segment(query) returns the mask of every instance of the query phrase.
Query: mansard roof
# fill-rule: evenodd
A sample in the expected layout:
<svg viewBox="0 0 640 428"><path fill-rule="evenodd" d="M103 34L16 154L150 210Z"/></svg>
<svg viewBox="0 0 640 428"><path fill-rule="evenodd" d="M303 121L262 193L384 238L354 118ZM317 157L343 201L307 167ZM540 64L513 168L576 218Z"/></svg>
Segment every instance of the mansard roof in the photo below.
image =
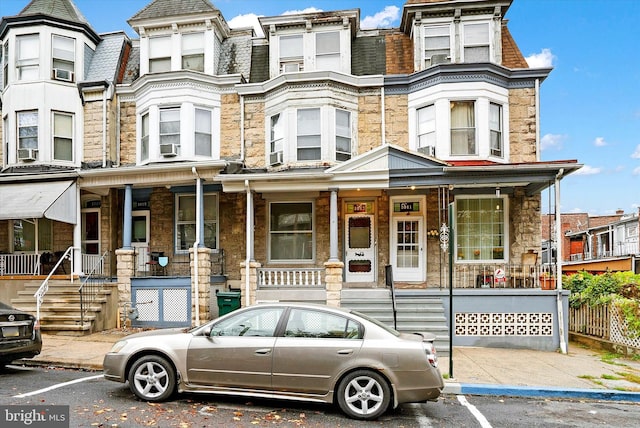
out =
<svg viewBox="0 0 640 428"><path fill-rule="evenodd" d="M212 12L220 12L209 0L154 0L133 16L129 21L163 18L184 15Z"/></svg>
<svg viewBox="0 0 640 428"><path fill-rule="evenodd" d="M84 81L89 82L108 81L118 83L121 78L119 76L122 65L126 45L130 43L129 39L124 32L118 32L116 33L106 34L102 35L103 39L97 47L91 59L88 71L85 76Z"/></svg>

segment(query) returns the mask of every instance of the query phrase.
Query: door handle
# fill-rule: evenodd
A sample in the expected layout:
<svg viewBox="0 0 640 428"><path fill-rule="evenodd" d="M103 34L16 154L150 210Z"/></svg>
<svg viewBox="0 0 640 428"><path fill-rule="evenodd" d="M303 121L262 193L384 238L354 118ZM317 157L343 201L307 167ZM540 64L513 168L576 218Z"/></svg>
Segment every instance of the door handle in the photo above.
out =
<svg viewBox="0 0 640 428"><path fill-rule="evenodd" d="M338 350L337 353L339 355L349 355L353 353L353 350L351 349L344 349L342 350Z"/></svg>
<svg viewBox="0 0 640 428"><path fill-rule="evenodd" d="M262 349L257 349L255 352L255 354L266 355L270 353L271 353L271 348L266 348Z"/></svg>

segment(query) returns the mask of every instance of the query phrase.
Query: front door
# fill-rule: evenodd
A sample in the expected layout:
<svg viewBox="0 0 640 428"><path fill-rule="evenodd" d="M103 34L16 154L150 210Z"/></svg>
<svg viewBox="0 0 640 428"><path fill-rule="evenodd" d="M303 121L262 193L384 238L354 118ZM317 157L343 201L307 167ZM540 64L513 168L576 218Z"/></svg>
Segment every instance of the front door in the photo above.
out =
<svg viewBox="0 0 640 428"><path fill-rule="evenodd" d="M392 255L394 280L405 281L423 281L423 246L422 219L416 217L394 218L394 225L393 237L395 242L392 248Z"/></svg>
<svg viewBox="0 0 640 428"><path fill-rule="evenodd" d="M137 265L138 271L144 271L148 270L148 264L150 260L149 246L150 236L149 215L149 211L132 211L132 232L131 243L136 252Z"/></svg>
<svg viewBox="0 0 640 428"><path fill-rule="evenodd" d="M347 214L345 218L345 272L346 270L345 278L346 282L374 282L376 278L375 274L376 270L375 237L374 215L366 210L362 212ZM371 202L363 205L373 205Z"/></svg>

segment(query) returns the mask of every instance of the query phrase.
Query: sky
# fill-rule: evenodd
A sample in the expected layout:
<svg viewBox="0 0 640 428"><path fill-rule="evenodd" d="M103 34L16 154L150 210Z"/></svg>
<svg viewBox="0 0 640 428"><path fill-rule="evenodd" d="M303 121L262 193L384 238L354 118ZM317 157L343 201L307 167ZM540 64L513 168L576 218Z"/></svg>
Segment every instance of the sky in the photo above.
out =
<svg viewBox="0 0 640 428"><path fill-rule="evenodd" d="M561 180L559 210L563 213L587 213L591 215L608 215L622 209L625 213L636 213L640 207L640 57L637 44L640 39L640 0L514 0L506 15L511 33L531 67L553 67L553 71L541 85L541 99L540 130L543 161L558 160L576 160L585 166L580 170ZM258 16L272 16L295 12L321 10L327 11L360 8L361 28L390 28L399 26L404 0L280 0L276 1L254 0L212 0L232 28L251 26ZM96 31L100 33L124 30L133 38L138 38L126 21L152 0L73 0ZM0 0L0 16L14 16L28 4L30 0ZM543 194L543 214L555 212L554 198Z"/></svg>

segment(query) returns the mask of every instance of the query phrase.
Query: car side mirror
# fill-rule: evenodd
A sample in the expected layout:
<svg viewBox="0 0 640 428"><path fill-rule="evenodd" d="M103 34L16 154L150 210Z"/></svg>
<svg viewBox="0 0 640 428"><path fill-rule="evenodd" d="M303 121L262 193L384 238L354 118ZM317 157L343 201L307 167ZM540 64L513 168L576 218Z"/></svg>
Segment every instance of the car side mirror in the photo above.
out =
<svg viewBox="0 0 640 428"><path fill-rule="evenodd" d="M221 335L221 329L217 328L211 328L211 330L209 332L209 336L212 337L216 337Z"/></svg>

